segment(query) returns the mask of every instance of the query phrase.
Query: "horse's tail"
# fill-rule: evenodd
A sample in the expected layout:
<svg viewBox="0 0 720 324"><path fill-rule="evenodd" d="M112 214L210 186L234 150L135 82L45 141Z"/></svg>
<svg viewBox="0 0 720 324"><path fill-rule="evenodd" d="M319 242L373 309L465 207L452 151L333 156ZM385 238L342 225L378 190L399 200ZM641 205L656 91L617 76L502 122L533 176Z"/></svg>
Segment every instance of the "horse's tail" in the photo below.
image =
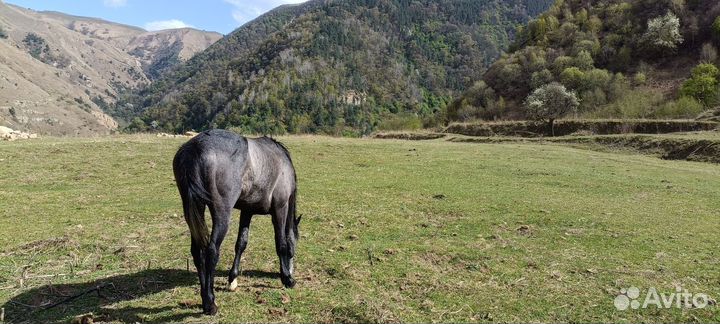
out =
<svg viewBox="0 0 720 324"><path fill-rule="evenodd" d="M297 217L296 212L297 190L297 186L294 187L292 193L289 198L288 215L291 219L293 223L293 225L292 229L295 235L295 238L298 239L298 224L299 224L302 217L303 216Z"/></svg>
<svg viewBox="0 0 720 324"><path fill-rule="evenodd" d="M205 207L209 201L209 195L202 184L199 167L194 163L192 163L179 152L175 159L174 164L178 186L184 199L184 216L189 228L192 240L202 248L207 247L209 240L209 233L204 214Z"/></svg>
<svg viewBox="0 0 720 324"><path fill-rule="evenodd" d="M209 235L209 231L205 221L204 212L205 201L202 192L205 190L198 190L199 188L195 185L191 183L188 183L186 194L186 203L185 218L190 230L192 240L202 248L208 247Z"/></svg>

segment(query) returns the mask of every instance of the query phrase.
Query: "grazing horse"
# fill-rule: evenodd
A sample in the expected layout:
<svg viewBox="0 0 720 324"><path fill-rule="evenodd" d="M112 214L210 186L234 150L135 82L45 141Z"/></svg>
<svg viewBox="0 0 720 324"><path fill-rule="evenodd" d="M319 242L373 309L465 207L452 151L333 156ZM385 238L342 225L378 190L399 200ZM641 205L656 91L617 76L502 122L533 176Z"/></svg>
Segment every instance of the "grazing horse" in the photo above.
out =
<svg viewBox="0 0 720 324"><path fill-rule="evenodd" d="M191 251L200 282L203 312L209 315L218 313L213 289L215 270L219 257L220 246L228 230L233 208L241 210L238 239L235 246L235 259L229 274L229 288L232 292L236 289L241 256L247 245L249 228L252 216L258 214L271 214L277 254L280 261L280 276L284 287L291 288L296 284L293 278L293 262L300 218L296 218L296 176L289 152L282 144L268 137L256 138L246 138L224 130L212 130L201 133L180 147L174 158L173 165L174 174L183 205L184 216L191 232ZM211 212L212 228L210 234L204 216L206 205Z"/></svg>

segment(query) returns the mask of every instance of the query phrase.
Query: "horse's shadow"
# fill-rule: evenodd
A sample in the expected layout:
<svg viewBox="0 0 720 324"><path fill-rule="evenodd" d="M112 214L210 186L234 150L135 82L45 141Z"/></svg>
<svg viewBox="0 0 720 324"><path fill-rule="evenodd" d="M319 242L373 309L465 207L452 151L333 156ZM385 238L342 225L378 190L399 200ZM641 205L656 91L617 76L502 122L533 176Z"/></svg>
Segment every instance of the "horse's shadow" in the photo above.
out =
<svg viewBox="0 0 720 324"><path fill-rule="evenodd" d="M32 289L13 297L2 306L5 310L5 319L7 323L39 323L43 322L66 323L71 319L92 312L96 321L142 322L150 323L178 322L188 317L200 316L199 304L183 305L179 303L170 306L154 307L145 307L150 305L145 305L141 307L116 305L121 302L128 301L180 287L197 285L197 277L195 273L174 269L152 269L130 274L118 275L89 282L59 285L50 284ZM148 317L152 318L149 322Z"/></svg>

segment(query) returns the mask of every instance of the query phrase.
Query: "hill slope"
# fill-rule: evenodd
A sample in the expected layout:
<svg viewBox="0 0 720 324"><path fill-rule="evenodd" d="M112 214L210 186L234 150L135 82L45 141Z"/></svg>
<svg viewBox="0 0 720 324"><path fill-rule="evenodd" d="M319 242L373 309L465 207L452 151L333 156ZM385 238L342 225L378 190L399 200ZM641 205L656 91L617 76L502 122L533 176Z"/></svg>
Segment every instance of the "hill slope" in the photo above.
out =
<svg viewBox="0 0 720 324"><path fill-rule="evenodd" d="M321 0L293 6L283 6L247 24L135 96L126 98L137 110L116 111L120 115L142 114L142 121L135 126L146 127L154 121L163 129L175 131L213 127L239 127L246 132L315 132L338 133L344 131L367 133L392 115L430 117L442 110L451 97L480 77L486 66L499 56L509 43L516 26L547 9L552 1L510 0L426 0L418 1L396 0Z"/></svg>
<svg viewBox="0 0 720 324"><path fill-rule="evenodd" d="M91 18L71 16L55 12L36 12L0 2L0 29L5 37L0 37L0 124L16 129L29 130L43 134L89 134L106 133L117 128L117 122L103 112L102 108L114 103L118 89L134 88L147 83L167 67L189 58L192 54L205 48L222 36L218 34L186 29L149 32L142 29Z"/></svg>
<svg viewBox="0 0 720 324"><path fill-rule="evenodd" d="M454 101L448 108L449 120L496 119L527 118L522 102L534 89L551 82L559 82L579 95L581 103L578 115L585 117L650 118L692 118L704 110L718 104L717 74L710 77L708 86L714 90L704 93L682 88L694 67L701 63L717 64L717 46L720 42L720 2L708 0L682 1L616 0L559 0L550 10L531 22L523 29L512 48L512 52L495 62L481 80Z"/></svg>

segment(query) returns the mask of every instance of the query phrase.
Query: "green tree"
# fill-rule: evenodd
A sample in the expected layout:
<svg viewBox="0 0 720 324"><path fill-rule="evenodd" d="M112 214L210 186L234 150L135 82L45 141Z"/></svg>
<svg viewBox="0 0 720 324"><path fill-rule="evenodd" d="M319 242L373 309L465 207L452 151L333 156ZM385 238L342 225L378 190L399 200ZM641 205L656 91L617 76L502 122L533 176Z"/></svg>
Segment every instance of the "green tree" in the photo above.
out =
<svg viewBox="0 0 720 324"><path fill-rule="evenodd" d="M577 96L574 92L568 90L561 84L554 82L543 86L535 90L526 98L525 105L528 116L533 119L547 122L551 132L552 136L555 136L554 127L555 120L563 117L569 113L577 110L579 103Z"/></svg>
<svg viewBox="0 0 720 324"><path fill-rule="evenodd" d="M670 11L668 11L665 15L649 20L647 25L647 29L643 37L646 44L652 48L659 51L670 50L675 50L679 44L683 42L683 38L680 32L680 20L675 14Z"/></svg>
<svg viewBox="0 0 720 324"><path fill-rule="evenodd" d="M586 88L585 78L586 78L585 72L576 67L569 67L562 72L560 76L561 83L565 86L572 89L579 90Z"/></svg>
<svg viewBox="0 0 720 324"><path fill-rule="evenodd" d="M594 61L591 54L587 51L585 50L581 50L575 58L574 61L574 65L582 70L589 70L593 68L594 66Z"/></svg>
<svg viewBox="0 0 720 324"><path fill-rule="evenodd" d="M715 65L708 63L702 63L695 67L692 72L691 78L685 81L681 88L681 95L694 98L701 102L707 107L711 106L718 102L718 78L720 72Z"/></svg>
<svg viewBox="0 0 720 324"><path fill-rule="evenodd" d="M589 18L587 25L586 23L586 29L592 33L595 34L599 33L602 30L603 24L601 19L595 15L594 15Z"/></svg>
<svg viewBox="0 0 720 324"><path fill-rule="evenodd" d="M146 124L141 118L137 117L136 116L126 128L127 131L134 132L143 132L148 130L148 128Z"/></svg>
<svg viewBox="0 0 720 324"><path fill-rule="evenodd" d="M553 73L546 69L544 69L539 71L532 73L531 78L531 86L533 89L541 87L543 85L550 83L554 81L554 78Z"/></svg>
<svg viewBox="0 0 720 324"><path fill-rule="evenodd" d="M716 17L711 27L713 35L716 39L720 40L720 16L719 16L717 17Z"/></svg>
<svg viewBox="0 0 720 324"><path fill-rule="evenodd" d="M553 68L556 74L560 74L566 69L573 66L573 58L568 56L559 56L554 60L553 64Z"/></svg>

